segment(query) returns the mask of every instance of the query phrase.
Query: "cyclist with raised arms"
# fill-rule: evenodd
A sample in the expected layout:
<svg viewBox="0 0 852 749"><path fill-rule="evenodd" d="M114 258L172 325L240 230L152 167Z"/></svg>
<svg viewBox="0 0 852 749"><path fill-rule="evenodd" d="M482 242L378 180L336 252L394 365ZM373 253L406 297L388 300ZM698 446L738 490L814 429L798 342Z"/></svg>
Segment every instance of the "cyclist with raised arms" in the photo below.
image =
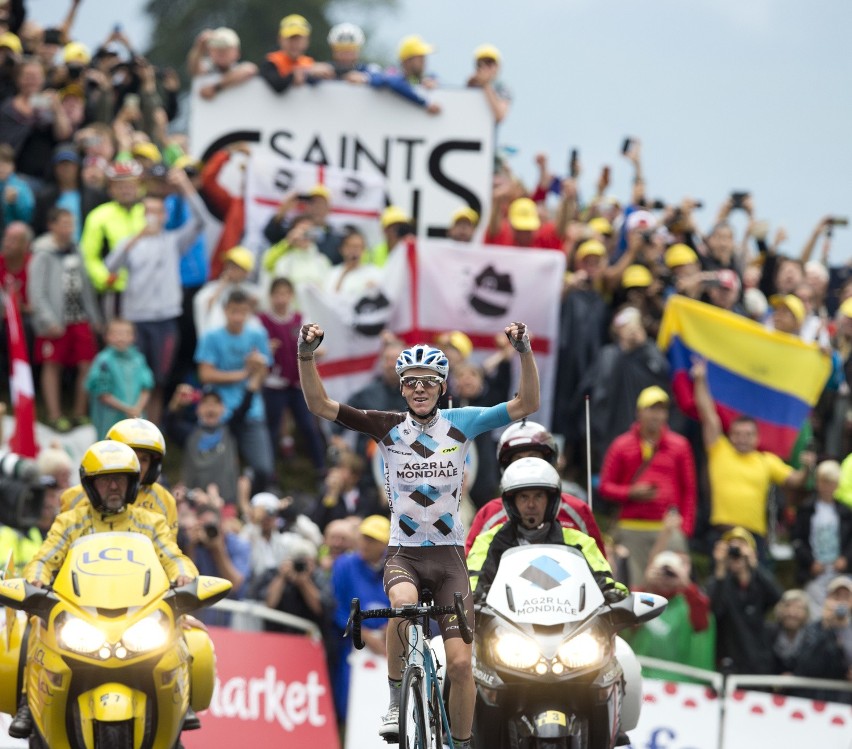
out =
<svg viewBox="0 0 852 749"><path fill-rule="evenodd" d="M454 591L463 593L469 623L473 625L473 605L464 553L464 531L458 513L462 492L465 459L470 441L483 432L499 428L538 410L540 397L538 372L524 323L514 322L504 329L514 348L520 352L521 368L518 393L512 400L487 408L438 409L439 397L445 392L449 366L444 352L423 343L401 351L395 366L407 412L362 411L328 398L315 365L314 352L325 334L315 322L303 325L298 345L300 379L308 407L316 415L375 438L384 460L386 491L391 512L391 535L383 582L392 607L417 603L421 587L432 590L436 606L452 606ZM472 647L463 642L458 624L448 616L438 620L446 647L447 670L451 681L449 712L454 747L469 749L476 690L471 669ZM379 733L389 744L398 741L399 704L405 637L392 622L387 631L388 673L391 703Z"/></svg>

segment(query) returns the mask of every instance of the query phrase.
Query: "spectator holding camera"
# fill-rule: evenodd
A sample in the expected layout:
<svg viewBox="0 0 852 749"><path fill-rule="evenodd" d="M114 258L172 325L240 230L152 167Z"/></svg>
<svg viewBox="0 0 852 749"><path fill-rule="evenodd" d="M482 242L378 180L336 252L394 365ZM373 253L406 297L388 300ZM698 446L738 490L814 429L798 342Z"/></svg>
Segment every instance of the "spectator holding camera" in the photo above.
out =
<svg viewBox="0 0 852 749"><path fill-rule="evenodd" d="M312 220L304 215L294 220L285 238L271 247L264 253L262 261L263 270L273 278L287 277L298 293L301 286L309 283L321 287L332 266L327 256L320 252L312 233L314 228Z"/></svg>
<svg viewBox="0 0 852 749"><path fill-rule="evenodd" d="M773 673L785 675L792 674L800 658L809 656L803 650L806 629L810 619L808 595L802 589L786 590L775 607L775 622L769 625L768 631L775 661Z"/></svg>
<svg viewBox="0 0 852 749"><path fill-rule="evenodd" d="M223 577L231 582L233 587L229 597L239 600L243 598L246 591L244 584L251 575L251 548L249 542L243 538L224 521L222 510L224 504L215 484L210 484L205 490L197 487L188 489L181 503L187 507L181 512L180 546L193 561L201 574ZM230 625L230 613L208 610L197 615L204 623L225 626Z"/></svg>
<svg viewBox="0 0 852 749"><path fill-rule="evenodd" d="M706 586L717 625L716 657L720 668L736 673L759 674L773 674L774 660L764 618L781 598L782 590L770 574L759 567L757 561L757 545L754 536L743 527L736 527L724 533L713 549L714 573Z"/></svg>
<svg viewBox="0 0 852 749"><path fill-rule="evenodd" d="M241 531L241 536L251 545L251 580L249 594L250 598L262 598L257 594L265 590L270 580L287 557L289 548L300 536L290 532L284 533L280 532L280 513L282 501L272 492L261 492L251 497L249 511L246 515L246 522Z"/></svg>
<svg viewBox="0 0 852 749"><path fill-rule="evenodd" d="M312 222L308 232L322 254L327 257L332 264L340 263L343 259L340 251L340 247L343 237L340 231L327 222L331 207L331 192L325 184L315 184L300 201L297 191L290 191L284 194L276 211L271 217L264 230L264 235L270 245L276 245L286 239L297 217L306 217ZM302 209L295 218L291 215L298 202Z"/></svg>
<svg viewBox="0 0 852 749"><path fill-rule="evenodd" d="M794 672L796 676L852 681L852 605L852 578L844 575L836 578L829 584L819 620L812 623L806 628L802 645L802 657L798 659ZM852 693L824 690L816 694L809 694L811 699L840 702L852 703Z"/></svg>
<svg viewBox="0 0 852 749"><path fill-rule="evenodd" d="M654 657L681 664L711 670L715 667L715 621L710 609L710 599L690 578L691 566L688 554L665 550L652 557L645 572L641 590L665 596L669 602L661 617L628 633L628 639L637 655ZM650 678L678 679L669 672L643 668L643 675Z"/></svg>
<svg viewBox="0 0 852 749"><path fill-rule="evenodd" d="M334 465L330 467L322 488L321 496L311 512L311 518L323 531L331 522L354 515L364 517L380 511L378 500L375 493L371 495L361 489L360 483L365 467L363 459L357 454L347 451L342 453Z"/></svg>
<svg viewBox="0 0 852 749"><path fill-rule="evenodd" d="M322 624L325 605L319 583L317 561L317 547L307 539L297 538L288 547L286 558L278 565L277 572L269 582L264 596L266 604L269 608L312 621L318 625ZM271 632L300 633L301 629L266 620L264 629Z"/></svg>

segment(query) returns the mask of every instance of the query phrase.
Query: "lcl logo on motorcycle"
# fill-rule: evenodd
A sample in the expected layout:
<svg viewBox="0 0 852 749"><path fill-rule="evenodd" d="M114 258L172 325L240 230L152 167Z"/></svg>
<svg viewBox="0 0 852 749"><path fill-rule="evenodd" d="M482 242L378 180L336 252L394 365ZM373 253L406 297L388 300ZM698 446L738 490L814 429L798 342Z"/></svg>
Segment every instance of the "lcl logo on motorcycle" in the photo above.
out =
<svg viewBox="0 0 852 749"><path fill-rule="evenodd" d="M95 564L101 561L113 562L124 561L134 564L144 566L143 562L135 561L132 549L122 549L118 547L108 547L98 552L97 556L93 558L88 551L83 553L80 564L85 565Z"/></svg>

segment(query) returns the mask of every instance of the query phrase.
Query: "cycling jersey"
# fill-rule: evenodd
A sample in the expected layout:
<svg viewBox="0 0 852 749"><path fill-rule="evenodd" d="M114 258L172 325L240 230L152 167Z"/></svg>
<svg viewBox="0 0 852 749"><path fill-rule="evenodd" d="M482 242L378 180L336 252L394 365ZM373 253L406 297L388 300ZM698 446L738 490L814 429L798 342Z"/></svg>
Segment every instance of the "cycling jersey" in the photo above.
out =
<svg viewBox="0 0 852 749"><path fill-rule="evenodd" d="M346 427L373 437L377 442L384 460L385 489L392 515L390 546L439 546L464 544L464 531L458 513L463 488L465 460L471 439L480 434L510 424L506 402L487 408L468 407L438 411L428 423L420 424L406 412L362 411L340 403L337 422Z"/></svg>

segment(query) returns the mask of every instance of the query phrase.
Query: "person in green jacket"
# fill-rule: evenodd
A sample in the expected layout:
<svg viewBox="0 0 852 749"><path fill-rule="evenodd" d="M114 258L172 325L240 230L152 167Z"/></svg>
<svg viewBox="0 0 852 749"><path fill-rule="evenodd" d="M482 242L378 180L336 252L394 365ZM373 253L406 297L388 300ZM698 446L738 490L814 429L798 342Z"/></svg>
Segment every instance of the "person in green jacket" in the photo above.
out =
<svg viewBox="0 0 852 749"><path fill-rule="evenodd" d="M507 467L501 481L502 499L508 518L506 523L492 528L477 537L467 557L467 564L475 599L483 599L495 577L501 557L506 550L524 544L562 544L575 547L582 552L607 600L618 600L626 595L627 589L621 584L615 582L609 565L592 537L572 528L564 528L556 519L561 497L561 483L557 470L542 458L531 457L518 460Z"/></svg>

